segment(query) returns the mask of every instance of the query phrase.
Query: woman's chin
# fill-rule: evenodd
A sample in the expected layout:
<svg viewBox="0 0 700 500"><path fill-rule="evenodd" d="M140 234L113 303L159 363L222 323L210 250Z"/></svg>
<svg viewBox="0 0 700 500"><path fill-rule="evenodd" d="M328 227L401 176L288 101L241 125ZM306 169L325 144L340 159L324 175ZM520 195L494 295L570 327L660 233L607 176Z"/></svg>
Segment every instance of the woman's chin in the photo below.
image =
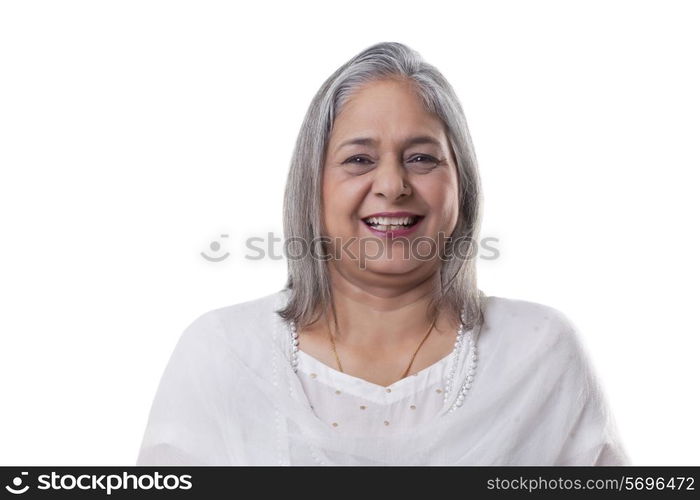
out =
<svg viewBox="0 0 700 500"><path fill-rule="evenodd" d="M413 260L397 259L380 259L376 260L367 260L364 264L363 270L379 274L395 274L397 275L409 273L419 267L421 263Z"/></svg>

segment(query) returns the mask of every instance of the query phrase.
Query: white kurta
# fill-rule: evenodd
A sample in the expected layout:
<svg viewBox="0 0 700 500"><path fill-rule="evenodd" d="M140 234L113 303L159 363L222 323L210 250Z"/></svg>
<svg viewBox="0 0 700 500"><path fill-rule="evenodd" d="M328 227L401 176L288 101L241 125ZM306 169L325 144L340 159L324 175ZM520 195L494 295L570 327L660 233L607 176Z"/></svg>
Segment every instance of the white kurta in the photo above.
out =
<svg viewBox="0 0 700 500"><path fill-rule="evenodd" d="M437 415L443 404L443 390L451 356L447 356L434 364L389 386L381 386L333 369L300 350L298 373L305 393L315 414L328 425L337 428L338 433L360 436L365 435L385 435L410 431L414 426L428 421Z"/></svg>
<svg viewBox="0 0 700 500"><path fill-rule="evenodd" d="M470 333L478 348L478 363L470 365L468 344L421 371L386 388L335 370L300 350L297 372L290 365L292 347L289 326L274 312L285 305L287 290L251 301L210 311L197 318L182 334L163 374L152 407L137 461L139 465L371 464L566 465L609 465L630 463L617 434L616 426L575 327L561 312L541 304L490 296L486 302L484 325ZM473 379L460 407L455 407L460 387L471 372ZM456 372L446 387L450 369Z"/></svg>

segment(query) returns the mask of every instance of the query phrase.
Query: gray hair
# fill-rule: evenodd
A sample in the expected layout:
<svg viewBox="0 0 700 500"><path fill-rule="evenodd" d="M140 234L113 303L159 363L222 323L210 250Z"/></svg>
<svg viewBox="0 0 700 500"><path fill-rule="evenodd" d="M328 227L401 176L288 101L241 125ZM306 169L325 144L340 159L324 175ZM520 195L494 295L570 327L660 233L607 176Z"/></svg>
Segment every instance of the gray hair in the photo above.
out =
<svg viewBox="0 0 700 500"><path fill-rule="evenodd" d="M410 80L427 110L440 118L445 125L448 141L455 159L458 176L460 212L456 226L450 241L461 240L476 242L480 231L482 198L477 162L466 120L460 103L451 85L436 68L425 62L417 52L402 43L378 43L364 50L336 70L323 84L314 97L305 116L295 145L284 196L284 236L286 241L314 243L320 241L322 234L322 176L327 145L335 118L346 101L359 87L371 81L389 78L398 78ZM314 313L320 315L330 307L335 312L326 262L316 256L322 253L312 249L300 258L288 259L288 279L284 289L289 291L289 300L284 308L276 311L283 319L294 322L300 327L315 322ZM443 307L457 319L463 310L461 319L468 330L483 322L481 303L484 295L476 286L476 258L470 255L466 258L457 252L450 252L451 258L444 260L441 266L441 289L435 291L430 300L429 315L432 321Z"/></svg>

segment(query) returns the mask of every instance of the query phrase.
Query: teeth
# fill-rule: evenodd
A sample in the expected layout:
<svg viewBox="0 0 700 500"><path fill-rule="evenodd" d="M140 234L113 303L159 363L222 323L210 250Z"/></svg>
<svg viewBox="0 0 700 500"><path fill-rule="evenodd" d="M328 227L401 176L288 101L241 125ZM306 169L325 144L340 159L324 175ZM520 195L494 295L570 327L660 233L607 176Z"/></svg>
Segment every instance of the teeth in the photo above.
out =
<svg viewBox="0 0 700 500"><path fill-rule="evenodd" d="M372 227L377 230L382 231L395 231L401 229L403 229L407 226L401 225L373 225Z"/></svg>
<svg viewBox="0 0 700 500"><path fill-rule="evenodd" d="M370 217L365 219L368 223L373 225L390 226L398 226L411 225L416 221L416 217L412 216L407 216L405 217Z"/></svg>

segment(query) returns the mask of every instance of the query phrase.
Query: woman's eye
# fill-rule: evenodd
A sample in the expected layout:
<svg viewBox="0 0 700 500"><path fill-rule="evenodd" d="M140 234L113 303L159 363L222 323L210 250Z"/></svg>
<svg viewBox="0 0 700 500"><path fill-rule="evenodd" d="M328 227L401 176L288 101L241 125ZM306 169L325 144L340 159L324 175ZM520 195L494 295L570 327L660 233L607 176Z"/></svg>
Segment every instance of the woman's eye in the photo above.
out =
<svg viewBox="0 0 700 500"><path fill-rule="evenodd" d="M416 155L409 159L409 163L415 162L420 163L434 163L436 164L440 162L435 158L429 155L426 155L422 154L420 155Z"/></svg>
<svg viewBox="0 0 700 500"><path fill-rule="evenodd" d="M368 159L364 157L358 156L353 156L344 161L343 164L360 165L367 165L371 163L371 160Z"/></svg>
<svg viewBox="0 0 700 500"><path fill-rule="evenodd" d="M438 166L440 161L434 157L430 155L422 154L417 154L408 159L407 163L411 164L411 165L416 167L418 171L425 172L429 171Z"/></svg>
<svg viewBox="0 0 700 500"><path fill-rule="evenodd" d="M440 160L430 155L424 154L417 154L407 159L406 163L417 170L422 172L426 172L431 170L440 164ZM347 165L353 167L365 169L374 164L374 161L370 158L361 155L359 156L353 156L348 158L342 162L343 165Z"/></svg>

